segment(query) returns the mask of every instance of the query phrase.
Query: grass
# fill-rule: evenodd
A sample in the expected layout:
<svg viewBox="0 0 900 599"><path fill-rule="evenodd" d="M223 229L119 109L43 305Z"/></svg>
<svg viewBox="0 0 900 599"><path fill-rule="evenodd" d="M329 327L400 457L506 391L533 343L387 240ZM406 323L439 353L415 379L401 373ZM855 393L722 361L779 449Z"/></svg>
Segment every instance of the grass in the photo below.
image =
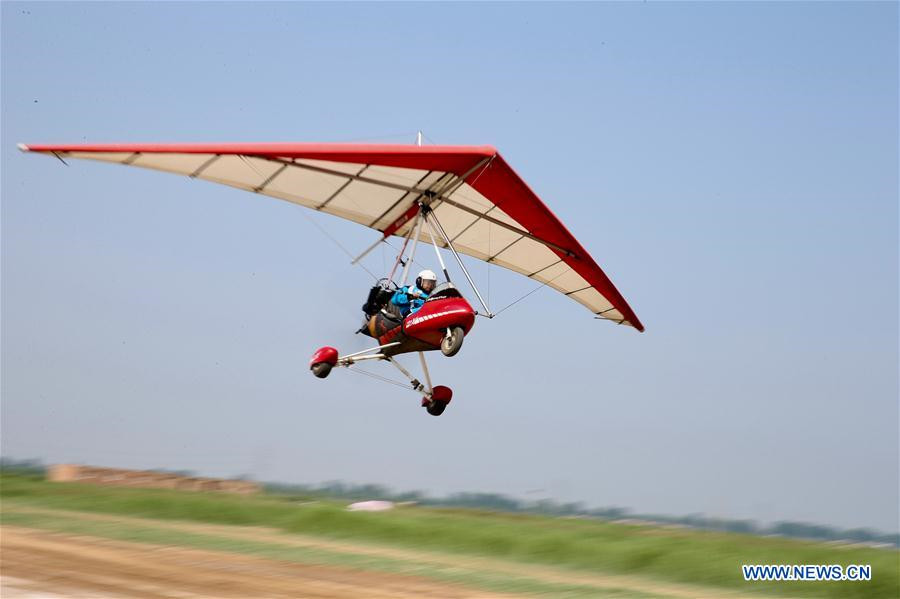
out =
<svg viewBox="0 0 900 599"><path fill-rule="evenodd" d="M899 597L898 562L900 555L896 550L833 546L825 544L739 534L618 524L591 520L568 519L456 509L404 508L378 513L347 512L340 503L267 495L247 497L159 490L116 488L74 484L49 483L29 477L2 475L0 479L0 497L14 504L175 520L272 527L286 532L500 558L526 563L539 563L595 573L621 574L728 589L809 597ZM740 564L872 564L872 582L815 582L747 583L741 576Z"/></svg>

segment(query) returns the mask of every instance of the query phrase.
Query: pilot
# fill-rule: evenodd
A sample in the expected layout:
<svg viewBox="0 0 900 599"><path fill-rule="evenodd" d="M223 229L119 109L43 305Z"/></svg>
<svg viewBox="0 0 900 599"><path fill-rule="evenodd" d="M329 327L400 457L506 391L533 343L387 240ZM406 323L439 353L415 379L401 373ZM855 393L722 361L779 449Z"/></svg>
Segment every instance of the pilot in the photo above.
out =
<svg viewBox="0 0 900 599"><path fill-rule="evenodd" d="M435 273L430 270L423 270L418 275L414 285L410 286L404 286L397 290L391 298L390 303L398 308L401 314L404 318L408 315L417 311L421 308L429 294L434 290L437 280Z"/></svg>

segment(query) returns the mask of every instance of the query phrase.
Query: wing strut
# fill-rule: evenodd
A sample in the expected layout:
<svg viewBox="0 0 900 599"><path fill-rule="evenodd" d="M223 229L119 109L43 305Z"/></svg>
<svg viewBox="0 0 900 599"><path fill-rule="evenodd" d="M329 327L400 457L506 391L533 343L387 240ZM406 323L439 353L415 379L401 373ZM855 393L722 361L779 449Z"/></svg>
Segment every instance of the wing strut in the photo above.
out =
<svg viewBox="0 0 900 599"><path fill-rule="evenodd" d="M406 284L410 267L412 265L420 236L422 224L424 219L422 211L418 211L415 218L414 228L414 232L412 240L412 246L403 269L399 286L402 287Z"/></svg>
<svg viewBox="0 0 900 599"><path fill-rule="evenodd" d="M422 205L421 214L433 232L438 232L453 254L457 262L485 311L483 315L489 318L493 318L494 314L487 305L479 291L461 258L433 211L429 206ZM436 251L438 247L435 242ZM441 264L443 268L443 262L441 259ZM433 235L432 240L434 241Z"/></svg>

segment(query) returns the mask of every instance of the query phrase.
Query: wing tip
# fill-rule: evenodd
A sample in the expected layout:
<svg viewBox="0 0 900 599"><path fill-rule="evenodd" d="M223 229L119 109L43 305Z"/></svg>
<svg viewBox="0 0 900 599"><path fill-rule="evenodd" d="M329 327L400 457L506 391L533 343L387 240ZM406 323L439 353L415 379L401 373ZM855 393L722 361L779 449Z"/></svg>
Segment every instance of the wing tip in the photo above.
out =
<svg viewBox="0 0 900 599"><path fill-rule="evenodd" d="M594 318L600 320L605 320L610 321L616 324L621 325L629 326L642 333L646 330L643 325L636 317L632 320L628 320L627 318L621 320L608 318L602 316L602 312L597 312Z"/></svg>
<svg viewBox="0 0 900 599"><path fill-rule="evenodd" d="M30 149L26 144L22 143L18 143L17 146L18 149L23 152L27 152L31 150Z"/></svg>
<svg viewBox="0 0 900 599"><path fill-rule="evenodd" d="M631 320L625 320L621 323L630 326L639 332L644 333L645 329L642 323L635 317Z"/></svg>

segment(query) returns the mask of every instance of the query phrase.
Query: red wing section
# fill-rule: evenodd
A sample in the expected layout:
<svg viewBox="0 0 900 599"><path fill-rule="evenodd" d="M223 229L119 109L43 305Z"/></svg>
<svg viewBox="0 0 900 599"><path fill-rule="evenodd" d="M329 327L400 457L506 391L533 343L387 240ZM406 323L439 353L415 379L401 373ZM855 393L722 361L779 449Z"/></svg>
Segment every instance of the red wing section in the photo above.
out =
<svg viewBox="0 0 900 599"><path fill-rule="evenodd" d="M458 251L539 280L588 308L599 317L643 330L642 324L594 259L491 146L433 146L348 144L235 143L231 144L150 144L20 145L20 149L65 158L82 158L160 170L218 183L277 198L353 221L389 235L406 236L412 223L409 218L418 202L428 203ZM430 241L426 231L421 240Z"/></svg>

